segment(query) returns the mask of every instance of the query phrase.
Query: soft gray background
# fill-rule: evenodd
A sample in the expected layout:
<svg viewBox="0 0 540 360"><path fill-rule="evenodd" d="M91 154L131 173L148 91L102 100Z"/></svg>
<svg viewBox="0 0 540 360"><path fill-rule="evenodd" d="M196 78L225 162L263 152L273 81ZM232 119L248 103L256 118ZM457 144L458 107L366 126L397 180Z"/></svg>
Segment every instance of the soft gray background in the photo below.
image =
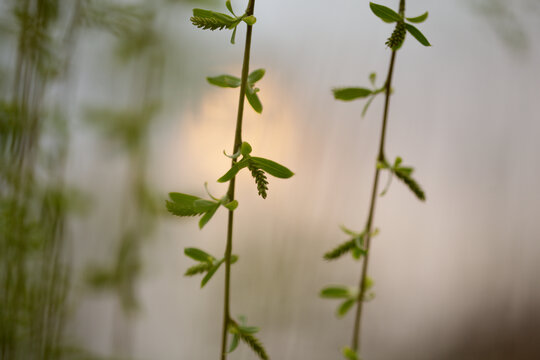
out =
<svg viewBox="0 0 540 360"><path fill-rule="evenodd" d="M540 5L535 1L418 1L408 1L407 14L414 17L429 9L429 20L419 26L434 46L425 49L410 36L397 56L387 142L388 157L402 156L426 191L427 203L420 203L401 183L394 181L388 194L378 202L375 224L382 232L374 239L370 273L375 281L376 299L365 306L363 354L366 359L529 359L539 355L540 329L540 288L536 277L540 269L540 212L538 144L540 129L537 113L540 53L536 38L540 30ZM346 239L338 224L359 230L365 221L383 103L382 96L374 101L365 119L360 118L363 102L344 103L333 101L330 90L333 86L366 86L369 72L376 71L382 84L391 52L383 45L393 28L371 15L367 1L257 0L255 11L258 21L254 29L251 68L266 67L267 74L260 84L264 112L260 116L247 107L243 138L252 144L255 154L286 164L297 174L290 180L271 179L268 200L258 198L251 176L240 174L237 195L240 205L236 213L234 252L241 256L232 273L232 312L263 328L259 334L273 359L338 359L341 346L350 345L352 314L340 321L333 315L338 302L317 298L320 288L331 283L356 284L361 266L348 258L330 264L322 260L322 253ZM204 195L204 180L216 196L224 192L227 186L213 182L230 166L222 151L231 149L238 91L212 87L205 82L205 76L240 72L245 29L237 33L237 45L228 44L230 32L202 32L189 24L191 3L164 6L156 21L166 40L164 106L152 128L149 177L164 200L169 190ZM156 235L145 247L145 274L138 291L143 306L132 322L131 341L136 359L210 359L218 357L222 314L223 270L201 291L198 279L181 277L191 261L183 255L183 247L198 246L218 255L224 251L226 216L222 210L202 232L194 220L164 216ZM75 125L67 178L95 197L88 217L75 219L71 227L76 265L110 254L110 233L119 232L116 219L126 174L125 161L82 126ZM90 32L78 45L75 61L76 87L70 96L75 107L91 104L123 102L123 93L134 83L133 73L118 75L120 66L108 57L110 38ZM112 318L117 305L112 297L89 294L82 285L76 285L68 336L100 354L111 354ZM229 357L233 360L256 358L244 345ZM233 0L238 13L246 2ZM206 5L225 12L223 3ZM395 8L398 1L380 1Z"/></svg>

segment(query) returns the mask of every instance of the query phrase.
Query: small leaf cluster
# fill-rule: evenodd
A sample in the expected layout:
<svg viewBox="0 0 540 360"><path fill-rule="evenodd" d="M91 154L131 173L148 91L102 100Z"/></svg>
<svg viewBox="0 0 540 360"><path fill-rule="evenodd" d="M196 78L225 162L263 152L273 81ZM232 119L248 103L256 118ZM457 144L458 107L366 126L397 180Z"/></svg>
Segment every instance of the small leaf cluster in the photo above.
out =
<svg viewBox="0 0 540 360"><path fill-rule="evenodd" d="M211 30L234 29L231 38L231 43L233 43L234 45L237 27L242 21L250 26L256 23L256 18L252 15L248 15L245 13L241 16L236 16L231 5L230 0L226 0L226 7L233 16L222 13L197 8L193 9L193 15L190 19L194 26L207 30Z"/></svg>
<svg viewBox="0 0 540 360"><path fill-rule="evenodd" d="M320 297L330 299L343 299L343 301L338 307L336 313L337 317L343 317L352 308L354 304L360 301L360 295L361 293L358 288L341 285L332 285L326 287L322 289L320 293ZM374 298L374 293L369 291L373 287L374 283L370 277L366 277L364 296L363 301L368 301Z"/></svg>
<svg viewBox="0 0 540 360"><path fill-rule="evenodd" d="M229 157L236 159L242 154L242 159L232 165L232 167L221 177L216 181L223 183L231 180L242 169L247 167L250 171L256 182L259 195L265 199L267 196L268 183L265 172L275 177L284 179L292 177L295 174L287 168L273 161L264 158L251 156L252 148L250 144L246 142L243 142L238 152Z"/></svg>
<svg viewBox="0 0 540 360"><path fill-rule="evenodd" d="M260 359L264 360L268 360L269 358L265 349L259 339L254 336L259 330L259 327L249 326L245 325L246 318L240 315L239 320L240 324L233 319L229 319L229 326L228 330L232 335L231 343L230 343L228 351L230 353L234 351L237 347L239 343L239 340L241 340L245 343L257 354Z"/></svg>
<svg viewBox="0 0 540 360"><path fill-rule="evenodd" d="M166 206L169 212L175 215L183 217L203 215L202 216L199 222L199 228L202 229L214 215L219 207L221 205L231 211L236 209L238 205L237 200L229 201L227 194L220 199L214 197L209 194L212 200L203 199L195 196L182 193L172 192L168 194L171 199L166 201Z"/></svg>
<svg viewBox="0 0 540 360"><path fill-rule="evenodd" d="M376 164L379 169L388 169L391 173L388 183L381 195L384 195L387 191L390 185L392 179L392 175L394 175L408 186L410 190L414 193L419 200L425 201L426 197L424 192L418 183L412 178L412 174L414 170L413 167L401 166L402 161L402 157L396 157L393 165L390 165L386 160L380 161Z"/></svg>
<svg viewBox="0 0 540 360"><path fill-rule="evenodd" d="M365 231L361 232L355 232L349 229L344 226L341 226L342 231L351 237L350 239L339 245L335 248L331 250L324 254L324 260L335 260L348 253L351 252L354 258L358 259L366 254L366 251L364 245L364 239Z"/></svg>
<svg viewBox="0 0 540 360"><path fill-rule="evenodd" d="M342 351L344 357L348 360L361 360L357 352L352 349L349 347L344 347Z"/></svg>
<svg viewBox="0 0 540 360"><path fill-rule="evenodd" d="M199 274L206 274L201 282L201 288L205 286L206 284L213 276L217 271L221 265L225 262L225 258L218 260L213 256L202 250L197 248L184 248L184 254L194 260L200 263L187 269L184 276L193 276ZM238 259L238 255L231 255L231 264L236 263Z"/></svg>
<svg viewBox="0 0 540 360"><path fill-rule="evenodd" d="M424 46L431 46L431 45L425 36L413 25L404 21L406 20L412 23L422 23L428 18L428 12L416 17L404 17L388 7L370 2L370 7L373 13L382 20L387 23L396 23L395 29L389 39L387 40L386 45L393 50L398 50L403 43L407 32L411 34L416 39Z"/></svg>
<svg viewBox="0 0 540 360"><path fill-rule="evenodd" d="M351 101L356 99L369 97L369 99L366 103L362 111L361 116L364 117L371 103L376 96L380 93L384 92L385 86L377 88L375 85L377 75L374 72L369 75L370 84L371 82L373 89L369 89L360 87L348 87L336 88L332 89L333 94L335 99L345 101Z"/></svg>
<svg viewBox="0 0 540 360"><path fill-rule="evenodd" d="M249 103L254 110L258 113L262 113L263 108L260 100L257 94L260 89L255 87L255 83L263 78L265 74L265 69L257 69L250 73L247 79L246 90L246 97ZM241 86L241 79L237 77L230 75L220 75L215 77L207 77L207 81L211 84L217 86L227 88L236 88Z"/></svg>

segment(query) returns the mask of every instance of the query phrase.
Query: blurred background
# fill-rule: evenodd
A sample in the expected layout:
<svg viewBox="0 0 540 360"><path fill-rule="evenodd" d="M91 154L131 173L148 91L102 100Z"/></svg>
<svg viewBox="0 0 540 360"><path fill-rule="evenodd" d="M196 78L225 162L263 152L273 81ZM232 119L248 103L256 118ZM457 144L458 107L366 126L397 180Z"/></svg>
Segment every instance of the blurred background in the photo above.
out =
<svg viewBox="0 0 540 360"><path fill-rule="evenodd" d="M201 291L198 279L181 276L193 262L182 254L185 247L200 247L217 256L225 250L226 213L222 211L200 232L196 219L174 217L165 212L164 201L171 190L205 197L204 181L216 197L225 193L226 185L215 182L231 165L221 150L232 151L238 90L211 87L204 78L225 73L240 75L245 27L239 26L236 45L229 44L229 31L202 31L189 24L192 7L203 7L226 13L223 1L1 0L0 13L0 359L213 359L218 358L222 315L223 270ZM418 26L434 46L426 49L409 36L397 57L387 139L387 157L400 156L415 169L415 177L426 191L427 203L419 203L404 185L394 180L388 193L378 201L375 225L381 232L373 241L370 269L376 297L364 307L362 352L365 359L540 359L540 228L538 84L540 80L540 3L536 0L408 1L407 16L415 16L429 10L429 20ZM361 231L367 214L383 104L382 96L375 100L364 118L359 117L365 102L334 102L330 89L337 86L368 86L368 74L378 72L378 86L382 85L391 52L383 45L393 28L372 15L367 1L274 0L256 2L251 69L266 68L266 77L258 83L264 110L260 116L247 106L243 138L253 146L254 154L278 161L296 172L290 180L271 179L268 199L258 197L251 176L241 172L238 180L233 252L241 257L232 272L232 314L248 316L248 323L261 327L260 337L273 359L339 359L341 347L350 344L353 313L340 320L335 317L337 302L318 298L319 289L330 284L357 285L361 265L350 258L329 263L321 255L346 239L339 224ZM252 359L256 356L242 344L229 359ZM240 14L248 2L232 0ZM397 8L398 0L380 0L381 4Z"/></svg>

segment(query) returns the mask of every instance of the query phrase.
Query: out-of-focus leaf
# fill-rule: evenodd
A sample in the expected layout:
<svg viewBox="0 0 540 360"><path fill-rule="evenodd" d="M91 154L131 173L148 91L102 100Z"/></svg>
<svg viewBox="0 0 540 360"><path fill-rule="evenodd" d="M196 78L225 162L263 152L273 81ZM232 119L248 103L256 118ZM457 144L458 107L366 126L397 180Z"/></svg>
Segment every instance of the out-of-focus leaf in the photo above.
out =
<svg viewBox="0 0 540 360"><path fill-rule="evenodd" d="M354 100L360 98L364 98L372 94L372 90L366 88L350 87L348 88L334 88L333 90L334 98L340 100L345 101L349 101Z"/></svg>

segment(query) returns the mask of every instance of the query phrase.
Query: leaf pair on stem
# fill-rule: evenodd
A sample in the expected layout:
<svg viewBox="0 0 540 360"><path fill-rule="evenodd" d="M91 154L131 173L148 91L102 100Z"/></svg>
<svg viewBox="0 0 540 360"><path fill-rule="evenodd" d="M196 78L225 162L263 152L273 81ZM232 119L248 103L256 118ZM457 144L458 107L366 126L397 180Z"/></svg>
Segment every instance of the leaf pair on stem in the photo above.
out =
<svg viewBox="0 0 540 360"><path fill-rule="evenodd" d="M387 23L397 23L394 31L386 43L392 50L396 50L400 48L405 38L406 32L408 32L424 46L432 46L427 39L416 27L409 23L406 23L405 20L414 23L422 23L428 18L428 12L416 17L410 17L404 18L404 17L388 7L370 2L370 7L373 13L382 20Z"/></svg>
<svg viewBox="0 0 540 360"><path fill-rule="evenodd" d="M249 74L247 80L246 93L246 97L249 103L256 112L260 114L263 108L260 100L257 94L260 90L254 86L256 82L263 78L265 74L265 69L257 69ZM241 86L241 79L237 77L230 75L221 75L214 77L207 77L207 81L211 84L217 86L227 88L236 88Z"/></svg>
<svg viewBox="0 0 540 360"><path fill-rule="evenodd" d="M212 277L217 271L221 265L225 262L225 258L218 260L214 257L206 252L200 249L196 248L185 248L184 251L185 255L200 263L187 269L184 275L187 276L193 276L198 274L202 274L207 273L204 277L201 282L201 288L205 286L206 284ZM231 255L231 264L236 263L238 259L238 255Z"/></svg>
<svg viewBox="0 0 540 360"><path fill-rule="evenodd" d="M242 169L246 167L250 170L256 182L259 195L265 199L267 196L267 183L265 172L275 177L284 179L292 177L295 174L287 168L271 160L259 157L254 157L250 155L252 148L249 143L243 142L238 153L228 156L235 159L242 155L242 159L237 162L221 177L216 181L223 183L231 180Z"/></svg>

